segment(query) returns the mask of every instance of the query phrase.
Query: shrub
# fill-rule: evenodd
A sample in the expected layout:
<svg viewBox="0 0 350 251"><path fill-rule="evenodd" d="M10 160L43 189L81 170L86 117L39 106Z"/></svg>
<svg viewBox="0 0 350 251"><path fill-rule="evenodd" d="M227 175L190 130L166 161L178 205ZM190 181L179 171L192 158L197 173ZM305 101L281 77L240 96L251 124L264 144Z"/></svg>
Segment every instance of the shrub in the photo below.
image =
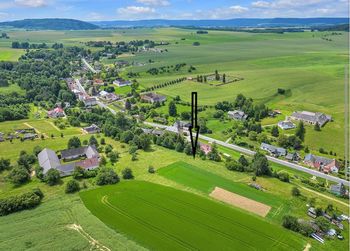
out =
<svg viewBox="0 0 350 251"><path fill-rule="evenodd" d="M119 182L119 178L117 174L116 174L114 170L107 168L101 168L98 173L96 177L96 184L99 185L115 184Z"/></svg>
<svg viewBox="0 0 350 251"><path fill-rule="evenodd" d="M293 187L291 192L293 196L300 196L301 194L300 190L296 187Z"/></svg>
<svg viewBox="0 0 350 251"><path fill-rule="evenodd" d="M149 166L148 168L148 172L152 174L155 173L155 170L153 166Z"/></svg>
<svg viewBox="0 0 350 251"><path fill-rule="evenodd" d="M10 214L19 211L27 209L33 208L40 204L42 197L43 199L43 193L39 190L41 189L36 189L31 192L29 192L19 195L9 197L4 199L0 199L0 216L2 216Z"/></svg>
<svg viewBox="0 0 350 251"><path fill-rule="evenodd" d="M65 192L68 193L73 193L79 191L80 189L79 183L75 180L69 180L66 185Z"/></svg>
<svg viewBox="0 0 350 251"><path fill-rule="evenodd" d="M49 169L45 176L45 181L48 185L52 186L56 184L60 181L60 175L59 170L51 168L53 169Z"/></svg>
<svg viewBox="0 0 350 251"><path fill-rule="evenodd" d="M25 167L21 166L17 166L13 168L7 177L13 184L18 185L22 184L30 180L30 175L28 171Z"/></svg>
<svg viewBox="0 0 350 251"><path fill-rule="evenodd" d="M299 230L299 224L297 218L293 216L287 215L286 214L283 218L282 224L283 226L284 227L293 231L298 232Z"/></svg>
<svg viewBox="0 0 350 251"><path fill-rule="evenodd" d="M123 179L133 179L134 177L131 169L129 168L124 168L126 169L122 170L122 175Z"/></svg>

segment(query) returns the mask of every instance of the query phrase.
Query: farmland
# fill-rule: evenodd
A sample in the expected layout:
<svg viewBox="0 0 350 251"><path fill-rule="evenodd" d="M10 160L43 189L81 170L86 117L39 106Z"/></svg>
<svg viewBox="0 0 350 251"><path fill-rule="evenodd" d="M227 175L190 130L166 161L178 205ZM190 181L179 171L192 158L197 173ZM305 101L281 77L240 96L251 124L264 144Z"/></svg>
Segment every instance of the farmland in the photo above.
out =
<svg viewBox="0 0 350 251"><path fill-rule="evenodd" d="M279 227L272 225L248 215L211 201L191 194L149 183L133 181L116 186L110 186L81 193L82 200L91 212L112 228L127 234L150 249L164 249L181 250L185 248L205 250L220 249L227 247L238 247L242 250L254 250L257 245L263 248L272 247L272 250L289 250L293 248L302 249L302 244L296 240L294 234L279 231ZM210 235L212 238L203 238ZM262 233L259 229L265 229Z"/></svg>
<svg viewBox="0 0 350 251"><path fill-rule="evenodd" d="M144 248L154 250L175 250L190 249L211 250L231 247L242 250L266 249L279 250L303 250L307 243L311 244L311 250L344 250L348 248L349 224L344 222L344 241L327 239L324 246L312 239L283 228L281 224L284 215L291 215L304 220L310 220L306 213L310 202L323 209L332 203L335 212L348 212L347 199L337 197L327 191L330 184L326 181L270 162L271 170L289 173L290 182L283 182L274 177L262 176L256 177L254 172L229 171L225 166L225 154L237 161L241 154L228 148L217 146L222 159L218 162L196 158L163 146L153 141L148 149L136 149L133 156L133 140L123 141L121 135L128 129L137 136L144 125L133 120L130 128L118 129L118 135L102 135L107 131L94 135L100 144L98 151L106 160L105 167L113 170L121 177L123 168L131 168L136 180L131 181L121 180L120 184L102 187L98 186L94 177L77 181L82 191L78 194L66 194L64 188L73 177L62 178L59 184L50 187L33 175L29 181L19 186L11 184L8 180L9 169L0 173L0 199L39 187L45 194L42 204L35 208L0 218L0 228L8 229L0 238L0 250L45 250L51 247L56 250L90 250L96 248L96 243L112 250L140 250ZM299 32L279 34L268 33L258 34L245 32L211 31L207 34L196 34L196 30L173 28L144 28L134 29L79 31L50 31L8 30L9 39L0 39L0 60L16 61L26 50L10 48L13 41L54 44L63 43L64 47L77 46L96 52L102 48L86 46L85 41L107 41L116 42L136 40L147 40L170 43L156 47L167 50L163 52L147 51L121 54L114 59L100 58L100 63L105 67L114 67L116 61L123 60L140 63L120 69L118 74L125 79L135 79L139 84L136 91L140 92L146 88L184 77L192 77L182 82L160 87L153 91L168 97L164 105L152 108L160 116L166 117L169 125L180 118L168 115L170 102L176 97L182 102L189 102L193 91L197 91L199 105L206 106L206 110L199 113L199 117L206 120L212 138L232 142L232 131L237 123L226 118L214 118L215 104L220 101L233 101L241 93L250 98L257 104L264 104L270 108L279 110L283 113L274 118L268 117L260 121L266 134L271 138L268 127L282 120L296 110L323 112L332 116L333 120L318 131L307 124L304 145L308 147L311 153L319 154L320 148L337 153L337 158L344 158L344 68L348 60L348 33L344 32L327 41L320 38L328 32ZM10 159L12 165L16 167L20 151L25 151L31 154L36 146L49 148L56 152L66 148L71 137L76 136L83 142L88 142L91 136L84 133L81 128L95 123L104 126L96 112L80 104L66 110L67 118L59 119L65 126L60 129L56 119L46 118L47 110L59 100L57 93L48 100L44 95L29 104L31 110L27 119L0 122L0 132L7 134L23 128L34 128L39 137L33 140L7 140L0 143L0 158ZM216 186L272 208L264 218L209 197ZM213 74L216 69L221 74L244 78L239 81L219 86L217 82L210 84L196 82L196 76ZM115 93L137 100L133 105L142 109L152 105L139 102L137 95L132 95L133 86L118 88L109 81L107 86L116 88ZM9 86L0 87L0 95L16 92L24 96L28 93L16 83L10 82ZM117 163L112 163L105 150L109 144L118 155ZM190 106L179 102L176 106L178 115L190 111ZM125 106L122 100L107 105L118 112ZM164 67L170 71L153 75L148 72L151 68ZM260 142L243 137L239 139L258 149ZM68 120L79 113L80 126L72 126ZM318 190L302 182L302 178L321 186ZM292 196L291 192L294 187L300 188L301 196ZM187 65L178 71L173 70L174 66L183 63ZM277 94L278 87L288 91L288 95ZM250 186L253 181L264 189L258 190ZM107 73L103 72L92 77L103 79ZM296 130L280 131L281 134L294 134ZM131 118L129 111L123 111L127 119ZM200 46L193 47L193 42L200 42ZM138 73L133 77L128 77L128 73ZM152 117L146 117L146 121L152 121ZM325 152L322 156L332 157ZM156 173L149 173L150 168ZM100 143L103 137L105 144ZM65 82L60 80L63 87Z"/></svg>

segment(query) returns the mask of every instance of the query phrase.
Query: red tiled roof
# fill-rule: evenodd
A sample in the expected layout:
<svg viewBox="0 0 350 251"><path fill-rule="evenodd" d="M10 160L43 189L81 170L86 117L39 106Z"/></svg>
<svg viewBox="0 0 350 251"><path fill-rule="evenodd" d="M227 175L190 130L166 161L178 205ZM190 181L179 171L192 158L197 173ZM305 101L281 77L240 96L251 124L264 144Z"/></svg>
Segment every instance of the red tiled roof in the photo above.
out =
<svg viewBox="0 0 350 251"><path fill-rule="evenodd" d="M96 158L91 158L80 161L76 163L76 166L79 166L86 169L94 167L97 167L99 165L99 161L98 158L94 157Z"/></svg>

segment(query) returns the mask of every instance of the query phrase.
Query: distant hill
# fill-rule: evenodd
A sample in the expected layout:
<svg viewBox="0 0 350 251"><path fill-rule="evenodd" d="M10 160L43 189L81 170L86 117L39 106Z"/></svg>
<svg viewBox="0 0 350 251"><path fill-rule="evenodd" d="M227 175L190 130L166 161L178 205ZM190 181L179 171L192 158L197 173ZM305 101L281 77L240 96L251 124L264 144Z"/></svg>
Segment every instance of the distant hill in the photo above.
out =
<svg viewBox="0 0 350 251"><path fill-rule="evenodd" d="M344 24L350 23L347 18L272 18L268 19L248 18L237 18L239 19L221 20L164 20L160 19L156 20L149 20L127 21L106 21L92 22L92 23L104 28L121 27L160 27L164 26L189 27L256 27L301 27L322 26Z"/></svg>
<svg viewBox="0 0 350 251"><path fill-rule="evenodd" d="M0 27L3 26L17 28L40 30L83 30L96 29L100 28L97 25L86 22L81 21L72 19L46 18L48 19L27 19L14 21L4 22L0 22Z"/></svg>

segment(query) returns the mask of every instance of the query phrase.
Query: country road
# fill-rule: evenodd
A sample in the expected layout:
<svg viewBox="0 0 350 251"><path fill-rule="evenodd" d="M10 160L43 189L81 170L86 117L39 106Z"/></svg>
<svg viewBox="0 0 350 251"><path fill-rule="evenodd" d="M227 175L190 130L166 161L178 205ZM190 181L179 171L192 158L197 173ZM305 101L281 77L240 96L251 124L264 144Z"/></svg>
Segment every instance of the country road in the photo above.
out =
<svg viewBox="0 0 350 251"><path fill-rule="evenodd" d="M300 171L304 172L317 177L323 178L327 180L339 183L342 183L347 186L350 186L350 182L345 180L338 177L333 176L308 168L304 167L300 165L283 160L273 157L266 155L267 159L272 162L291 168ZM239 146L214 139L210 137L199 134L199 138L210 142L214 142L219 145L229 148L241 153L248 155L254 155L256 152ZM166 128L167 126L149 122L144 122L144 124L154 127L162 128Z"/></svg>

